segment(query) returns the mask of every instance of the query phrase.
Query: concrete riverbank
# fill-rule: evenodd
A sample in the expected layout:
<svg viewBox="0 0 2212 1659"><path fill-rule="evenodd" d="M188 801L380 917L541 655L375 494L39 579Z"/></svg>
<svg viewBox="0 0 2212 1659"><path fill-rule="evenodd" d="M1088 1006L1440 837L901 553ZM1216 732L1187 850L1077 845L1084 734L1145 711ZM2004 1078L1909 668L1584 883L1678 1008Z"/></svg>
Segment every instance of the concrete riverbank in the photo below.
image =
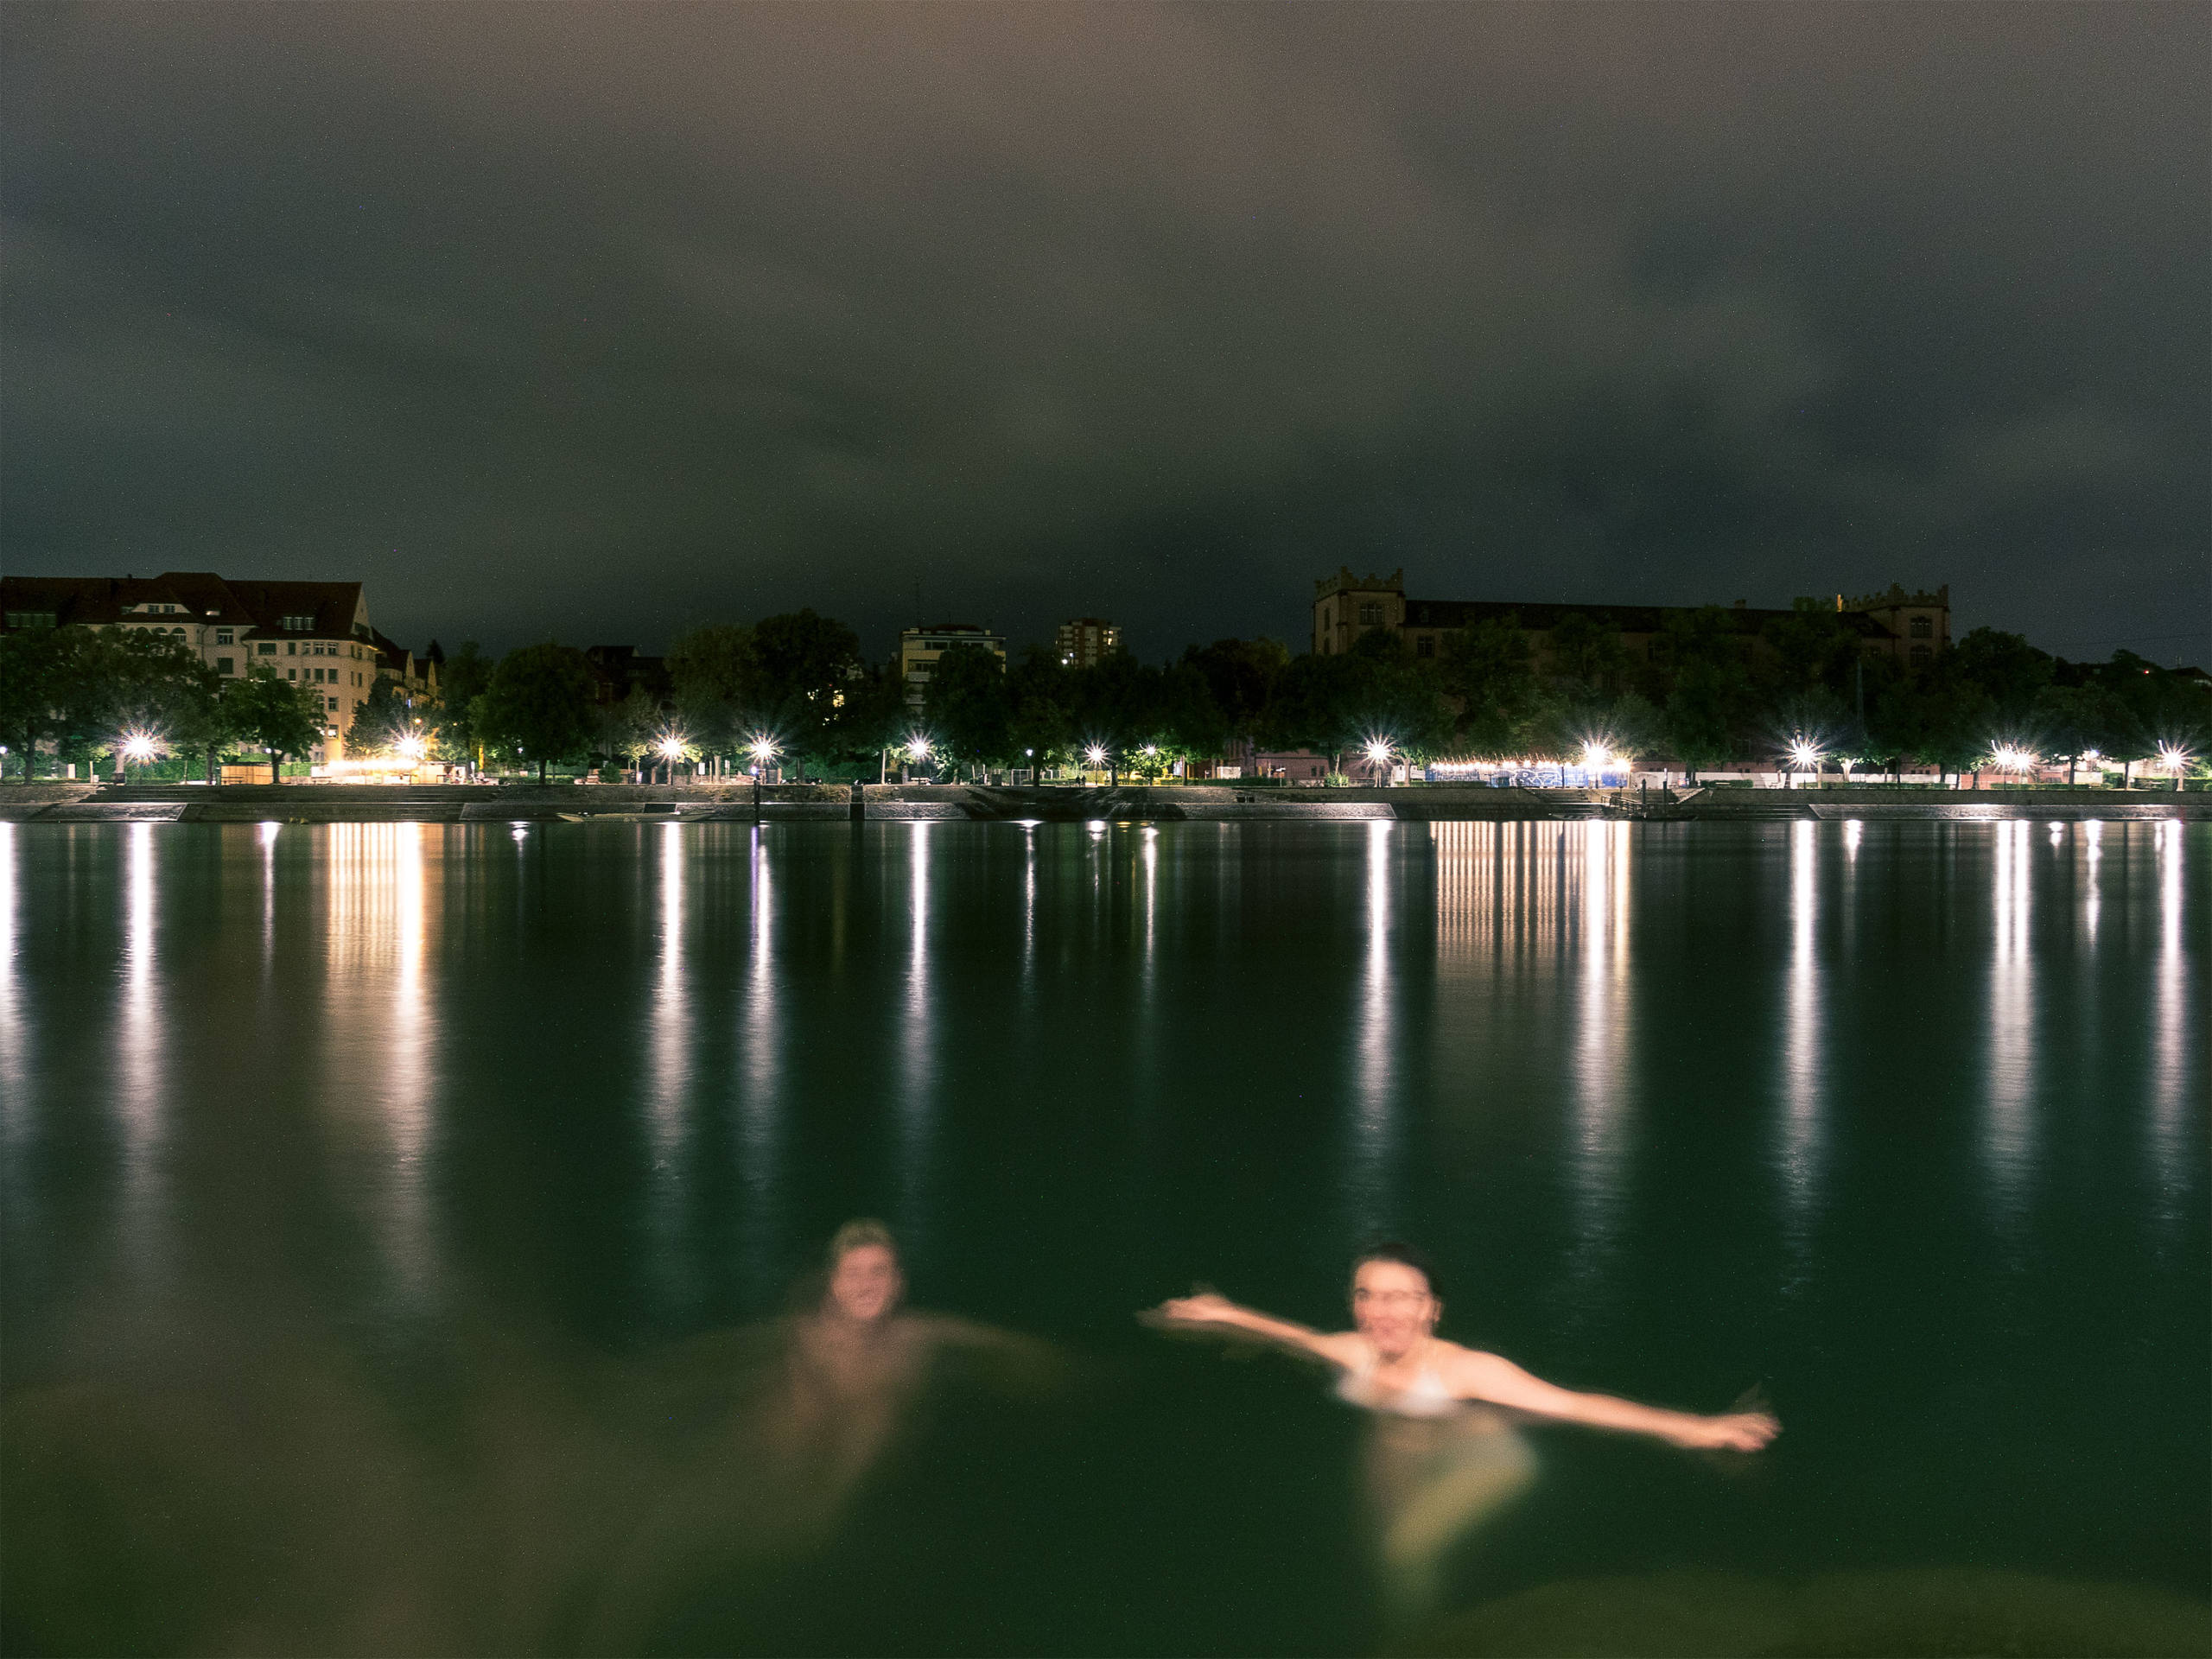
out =
<svg viewBox="0 0 2212 1659"><path fill-rule="evenodd" d="M212 786L185 785L106 786L67 784L0 785L0 823L417 822L674 821L1495 821L1614 818L1655 822L1743 822L1772 820L2212 819L2212 792L2051 787L1971 790L1879 787L1777 790L1722 788L1667 791L1523 790L1452 785L1321 790L1198 785L1112 788L806 785L679 786L530 785L404 786L315 784Z"/></svg>

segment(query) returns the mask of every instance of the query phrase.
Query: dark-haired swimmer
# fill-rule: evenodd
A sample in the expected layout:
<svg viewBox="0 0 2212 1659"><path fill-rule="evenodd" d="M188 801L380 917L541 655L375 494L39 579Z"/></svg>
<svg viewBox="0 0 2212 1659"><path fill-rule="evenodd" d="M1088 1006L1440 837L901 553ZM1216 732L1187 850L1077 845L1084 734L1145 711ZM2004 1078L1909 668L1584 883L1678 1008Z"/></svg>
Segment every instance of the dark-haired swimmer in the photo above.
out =
<svg viewBox="0 0 2212 1659"><path fill-rule="evenodd" d="M1655 1437L1681 1447L1756 1452L1779 1433L1777 1420L1763 1411L1697 1415L1556 1387L1496 1354L1473 1350L1434 1335L1444 1306L1427 1263L1407 1246L1386 1243L1356 1257L1351 1292L1353 1331L1326 1333L1244 1307L1211 1292L1171 1300L1143 1317L1154 1326L1237 1334L1322 1360L1336 1370L1338 1396L1375 1414L1367 1472L1393 1613L1402 1620L1420 1618L1433 1608L1441 1558L1453 1541L1522 1493L1534 1478L1535 1458L1506 1413Z"/></svg>
<svg viewBox="0 0 2212 1659"><path fill-rule="evenodd" d="M966 1319L906 1307L905 1278L893 1236L880 1221L854 1220L837 1230L798 1311L777 1322L698 1339L664 1358L652 1415L681 1427L664 1452L673 1473L667 1489L619 1562L587 1644L601 1651L633 1650L648 1643L653 1621L690 1580L791 1561L821 1548L836 1531L853 1496L893 1442L916 1403L946 1361L965 1361L961 1373L1003 1394L1039 1393L1065 1379L1067 1366L1050 1344Z"/></svg>

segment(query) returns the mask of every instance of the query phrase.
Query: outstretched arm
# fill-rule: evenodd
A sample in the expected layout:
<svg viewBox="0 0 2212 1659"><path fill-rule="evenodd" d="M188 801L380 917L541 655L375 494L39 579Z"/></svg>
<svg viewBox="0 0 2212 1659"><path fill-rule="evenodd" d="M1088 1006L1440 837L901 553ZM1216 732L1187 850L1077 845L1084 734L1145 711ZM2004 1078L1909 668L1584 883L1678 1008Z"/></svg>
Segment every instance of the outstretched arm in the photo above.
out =
<svg viewBox="0 0 2212 1659"><path fill-rule="evenodd" d="M1353 1364L1357 1357L1349 1346L1357 1340L1347 1333L1326 1333L1240 1306L1214 1293L1204 1292L1188 1297L1172 1299L1138 1317L1156 1329L1208 1330L1240 1334L1343 1366Z"/></svg>
<svg viewBox="0 0 2212 1659"><path fill-rule="evenodd" d="M1753 1452L1763 1448L1779 1431L1779 1423L1770 1413L1747 1412L1705 1416L1648 1406L1604 1395L1571 1391L1547 1382L1497 1355L1462 1350L1450 1369L1448 1379L1456 1395L1553 1419L1655 1437L1684 1447Z"/></svg>

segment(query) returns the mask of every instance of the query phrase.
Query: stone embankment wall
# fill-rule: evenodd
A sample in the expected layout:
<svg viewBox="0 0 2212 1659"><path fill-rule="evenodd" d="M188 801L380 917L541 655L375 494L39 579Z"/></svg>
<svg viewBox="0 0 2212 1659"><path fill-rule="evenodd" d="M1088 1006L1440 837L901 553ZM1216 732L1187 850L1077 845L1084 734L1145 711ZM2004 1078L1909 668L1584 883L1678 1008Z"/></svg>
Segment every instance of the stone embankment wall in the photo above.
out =
<svg viewBox="0 0 2212 1659"><path fill-rule="evenodd" d="M1107 789L903 785L389 785L313 784L103 787L79 784L0 785L0 822L544 822L575 816L615 822L653 820L763 822L882 820L1236 822L1549 820L1597 817L1687 823L1811 819L2212 819L2212 792L2075 788L1957 791L1878 787L1795 790L1709 789L1669 791L1500 789L1450 785L1399 788L1290 789L1194 785Z"/></svg>

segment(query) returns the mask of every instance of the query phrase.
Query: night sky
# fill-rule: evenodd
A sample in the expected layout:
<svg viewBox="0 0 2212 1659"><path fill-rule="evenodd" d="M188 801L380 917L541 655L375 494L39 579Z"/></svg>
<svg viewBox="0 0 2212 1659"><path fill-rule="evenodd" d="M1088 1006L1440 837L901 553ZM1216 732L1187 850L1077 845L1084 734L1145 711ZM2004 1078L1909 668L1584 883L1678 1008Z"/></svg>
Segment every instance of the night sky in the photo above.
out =
<svg viewBox="0 0 2212 1659"><path fill-rule="evenodd" d="M1402 565L1415 597L1784 604L1795 594L1950 582L1956 628L2001 626L2064 655L2212 662L2212 238L2206 188L2212 9L2200 4L1325 5L10 4L4 8L5 404L0 404L0 561L10 572L362 578L378 624L401 640L664 644L683 626L811 606L852 621L876 655L918 611L1037 638L1077 613L1118 619L1147 659L1221 635L1271 632L1303 648L1315 575Z"/></svg>

